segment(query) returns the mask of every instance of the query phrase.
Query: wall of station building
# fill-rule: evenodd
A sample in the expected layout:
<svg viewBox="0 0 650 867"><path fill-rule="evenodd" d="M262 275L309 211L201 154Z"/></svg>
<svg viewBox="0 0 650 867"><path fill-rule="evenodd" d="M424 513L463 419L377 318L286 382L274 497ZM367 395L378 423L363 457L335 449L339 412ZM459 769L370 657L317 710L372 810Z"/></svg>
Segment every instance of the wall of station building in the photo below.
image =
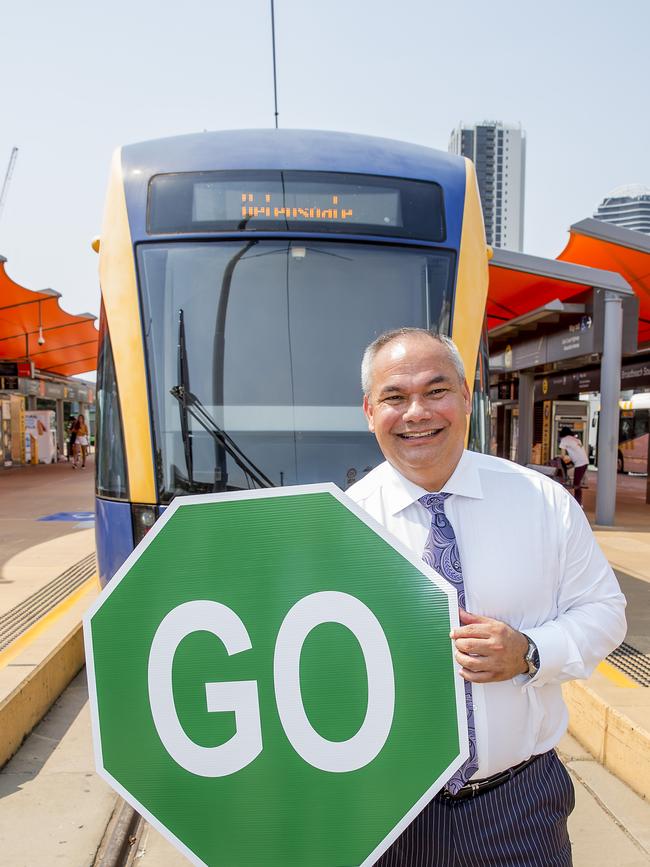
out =
<svg viewBox="0 0 650 867"><path fill-rule="evenodd" d="M571 428L581 439L592 464L597 462L598 428L600 405L600 367L536 377L531 463L547 464L559 455L559 429L565 425ZM619 406L619 469L623 472L648 474L650 465L650 360L623 364L621 371L621 392ZM491 429L490 450L492 454L516 461L518 440L518 377L503 377L491 386Z"/></svg>
<svg viewBox="0 0 650 867"><path fill-rule="evenodd" d="M15 376L8 363L3 362L0 369L0 469L28 464L66 462L70 457L69 432L72 419L83 413L89 428L91 448L94 442L95 416L95 383L69 378L40 376L36 371L34 376Z"/></svg>

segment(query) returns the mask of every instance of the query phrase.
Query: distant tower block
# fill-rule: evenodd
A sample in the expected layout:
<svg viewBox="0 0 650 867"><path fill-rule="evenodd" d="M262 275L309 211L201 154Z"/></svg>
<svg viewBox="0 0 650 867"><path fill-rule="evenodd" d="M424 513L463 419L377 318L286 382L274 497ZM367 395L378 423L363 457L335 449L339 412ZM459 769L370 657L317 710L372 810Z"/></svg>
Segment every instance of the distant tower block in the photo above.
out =
<svg viewBox="0 0 650 867"><path fill-rule="evenodd" d="M525 133L520 126L509 125L499 121L486 121L475 125L461 124L451 132L448 150L452 153L468 157L475 163L483 211L487 242L491 245L519 251L523 250L525 173Z"/></svg>
<svg viewBox="0 0 650 867"><path fill-rule="evenodd" d="M594 214L594 218L626 228L650 234L650 187L635 184L618 187L608 194L600 204Z"/></svg>

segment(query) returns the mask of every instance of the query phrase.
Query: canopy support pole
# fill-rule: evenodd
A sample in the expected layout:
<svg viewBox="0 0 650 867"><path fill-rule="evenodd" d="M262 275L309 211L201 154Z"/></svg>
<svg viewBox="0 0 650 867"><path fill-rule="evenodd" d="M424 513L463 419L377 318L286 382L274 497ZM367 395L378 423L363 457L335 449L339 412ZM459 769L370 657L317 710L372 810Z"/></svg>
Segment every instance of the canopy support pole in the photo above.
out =
<svg viewBox="0 0 650 867"><path fill-rule="evenodd" d="M526 372L519 372L519 390L518 394L519 410L519 420L517 444L517 462L524 466L531 463L533 431L534 407L534 374Z"/></svg>
<svg viewBox="0 0 650 867"><path fill-rule="evenodd" d="M598 451L598 478L596 500L596 524L604 526L614 526L615 521L618 452L619 410L623 317L622 297L619 293L605 290L603 352L601 362L601 408L599 422Z"/></svg>

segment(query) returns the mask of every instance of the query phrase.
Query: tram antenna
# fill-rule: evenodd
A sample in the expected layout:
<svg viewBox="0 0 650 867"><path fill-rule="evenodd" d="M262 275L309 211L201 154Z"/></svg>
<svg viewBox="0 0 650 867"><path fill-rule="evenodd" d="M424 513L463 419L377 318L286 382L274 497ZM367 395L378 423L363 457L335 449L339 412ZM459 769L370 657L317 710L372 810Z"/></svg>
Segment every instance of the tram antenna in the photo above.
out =
<svg viewBox="0 0 650 867"><path fill-rule="evenodd" d="M275 118L275 128L278 129L278 120L279 114L278 110L277 87L276 57L275 36L274 9L274 0L270 0L271 8L272 43L273 67L274 96L275 112L274 114Z"/></svg>

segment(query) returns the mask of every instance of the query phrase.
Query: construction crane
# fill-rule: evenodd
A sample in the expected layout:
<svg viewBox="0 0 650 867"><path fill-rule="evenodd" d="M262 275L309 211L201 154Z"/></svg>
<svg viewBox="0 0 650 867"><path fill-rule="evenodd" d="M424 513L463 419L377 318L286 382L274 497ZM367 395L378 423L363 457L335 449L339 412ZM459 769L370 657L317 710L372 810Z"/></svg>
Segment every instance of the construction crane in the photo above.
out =
<svg viewBox="0 0 650 867"><path fill-rule="evenodd" d="M1 219L9 186L13 173L18 153L18 148L13 146L11 153L1 192L0 190L0 219Z"/></svg>

